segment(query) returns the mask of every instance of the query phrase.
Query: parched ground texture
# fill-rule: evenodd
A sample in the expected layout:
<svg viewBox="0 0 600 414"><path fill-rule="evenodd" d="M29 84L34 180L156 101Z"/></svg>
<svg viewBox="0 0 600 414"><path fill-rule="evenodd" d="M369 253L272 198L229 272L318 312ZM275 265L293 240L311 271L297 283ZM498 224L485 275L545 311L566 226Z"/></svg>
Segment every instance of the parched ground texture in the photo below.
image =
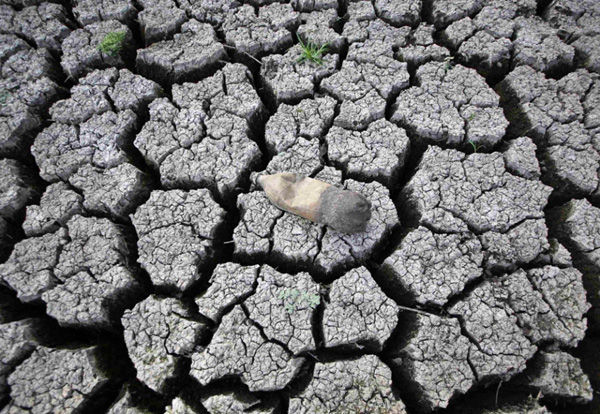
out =
<svg viewBox="0 0 600 414"><path fill-rule="evenodd" d="M0 414L428 414L599 414L600 403L600 3L596 0L45 0L0 0ZM256 184L258 176L286 171L307 175L362 194L372 202L372 217L363 233L347 235L276 209ZM303 58L303 45L327 46L317 62Z"/></svg>

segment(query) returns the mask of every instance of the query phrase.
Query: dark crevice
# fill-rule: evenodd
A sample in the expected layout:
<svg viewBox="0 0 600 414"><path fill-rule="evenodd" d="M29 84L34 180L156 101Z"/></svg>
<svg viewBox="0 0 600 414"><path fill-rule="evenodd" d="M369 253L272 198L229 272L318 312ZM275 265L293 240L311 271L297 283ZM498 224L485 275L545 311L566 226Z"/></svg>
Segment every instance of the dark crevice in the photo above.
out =
<svg viewBox="0 0 600 414"><path fill-rule="evenodd" d="M408 413L421 413L427 411L420 397L421 391L418 385L414 380L410 371L407 365L407 356L403 350L409 343L416 333L418 326L415 314L401 310L399 313L399 322L387 343L380 358L392 371L392 377L393 389L399 398L406 406Z"/></svg>
<svg viewBox="0 0 600 414"><path fill-rule="evenodd" d="M94 390L94 394L88 394L86 399L77 407L81 413L98 414L105 414L108 408L111 406L115 399L119 394L120 389L122 385L122 381L112 381Z"/></svg>
<svg viewBox="0 0 600 414"><path fill-rule="evenodd" d="M564 219L560 209L550 210L547 216L549 225L549 237L557 239L569 252L572 258L574 268L581 272L583 284L587 294L587 300L593 305L588 312L588 328L584 342L591 337L596 337L600 335L600 295L595 292L600 292L600 283L598 276L600 270L597 263L584 252L579 251L575 243L571 241L570 237L565 234L561 228L561 223Z"/></svg>
<svg viewBox="0 0 600 414"><path fill-rule="evenodd" d="M334 125L334 120L339 116L341 109L341 103L337 100L334 107L334 112L330 122L327 126L326 124L323 132L323 136L318 137L320 145L320 159L324 167L325 166L333 166L333 165L329 158L328 153L328 143L325 138L328 134L331 129Z"/></svg>
<svg viewBox="0 0 600 414"><path fill-rule="evenodd" d="M323 348L303 355L306 359L311 359L316 362L321 363L327 363L339 361L355 360L367 355L376 355L373 351L364 349L362 350L350 347L346 348L327 349Z"/></svg>
<svg viewBox="0 0 600 414"><path fill-rule="evenodd" d="M314 263L314 259L308 256L306 260L298 259L290 260L286 255L272 251L273 243L273 238L270 236L269 241L270 245L269 252L259 253L251 255L242 252L234 254L233 261L244 265L267 264L276 269L277 271L294 275L300 272L307 272L317 283L330 283L340 277L348 271L363 265L362 261L353 260L349 263L339 263L327 270L322 269L319 265ZM277 224L275 220L273 227Z"/></svg>
<svg viewBox="0 0 600 414"><path fill-rule="evenodd" d="M342 34L344 25L347 23L349 18L348 13L348 0L339 0L338 5L337 11L339 19L334 25L334 29L338 34Z"/></svg>
<svg viewBox="0 0 600 414"><path fill-rule="evenodd" d="M323 322L325 308L327 303L329 303L329 287L321 287L320 294L321 298L319 304L315 309L312 315L311 321L311 325L312 333L317 349L322 347L324 343Z"/></svg>
<svg viewBox="0 0 600 414"><path fill-rule="evenodd" d="M45 311L45 307L38 303L23 304L18 298L15 291L4 285L0 284L0 322L2 324L29 318L36 318L46 317Z"/></svg>
<svg viewBox="0 0 600 414"><path fill-rule="evenodd" d="M227 209L222 224L217 227L214 233L216 238L213 241L213 249L215 252L214 258L217 263L225 263L233 261L233 255L235 247L235 244L233 240L233 234L234 230L240 223L240 214L238 209ZM213 269L206 269L204 265L201 270L204 274L208 271ZM190 289L191 292L197 291L197 289Z"/></svg>
<svg viewBox="0 0 600 414"><path fill-rule="evenodd" d="M395 365L390 362L400 357L401 357L402 351L416 334L418 328L417 321L417 314L406 310L400 309L398 312L398 321L388 340L385 342L384 347L380 355L381 359L385 361L389 365Z"/></svg>
<svg viewBox="0 0 600 414"><path fill-rule="evenodd" d="M245 302L246 299L255 294L258 283L258 279L253 282L251 291L239 297L232 303L222 308L216 317L215 316L216 322L201 314L197 304L192 300L190 306L194 313L200 315L200 319L205 322L209 329L202 337L201 341L197 343L197 346L206 347L212 340L212 338L217 331L223 317L231 312L235 306L239 305ZM194 299L204 293L209 286L207 282L205 288L201 293L190 295ZM260 268L257 273L260 274Z"/></svg>
<svg viewBox="0 0 600 414"><path fill-rule="evenodd" d="M191 283L189 287L188 286L182 294L177 287L157 287L156 291L167 296L177 296L177 297L194 299L199 293L205 291L209 286L209 280L219 262L221 262L219 252L217 249L209 248L211 255L201 263L196 263L197 273L199 276L197 280ZM193 307L197 309L197 307L194 302Z"/></svg>
<svg viewBox="0 0 600 414"><path fill-rule="evenodd" d="M172 376L166 379L161 393L166 397L168 401L172 400L189 381L189 375L191 364L191 359L186 357L181 357L176 359L175 368Z"/></svg>
<svg viewBox="0 0 600 414"><path fill-rule="evenodd" d="M134 73L152 80L157 83L166 91L169 98L171 97L171 90L175 84L182 84L187 82L196 83L212 76L232 60L229 56L230 55L222 33L215 29L217 37L217 41L223 45L225 50L226 55L225 60L219 60L211 64L189 71L184 74L175 75L172 69L165 74L165 69L159 65L149 64L138 65L138 60L134 57L134 64L130 70ZM137 50L146 48L141 33L141 28L138 21L134 20L134 41L138 44ZM163 40L172 40L175 34L181 33L181 27L176 33ZM156 40L153 44L160 42L162 40Z"/></svg>
<svg viewBox="0 0 600 414"><path fill-rule="evenodd" d="M413 294L406 289L404 287L392 271L385 266L378 266L372 263L367 265L367 267L374 279L386 295L387 296L395 301L398 305L410 307L415 306L415 298Z"/></svg>
<svg viewBox="0 0 600 414"><path fill-rule="evenodd" d="M81 25L75 17L73 10L74 5L68 0L58 0L54 1L52 0L48 2L50 2L60 4L63 6L66 12L66 15L68 19L68 25L70 29L75 30L82 27Z"/></svg>
<svg viewBox="0 0 600 414"><path fill-rule="evenodd" d="M202 404L202 400L209 398L213 396L228 394L234 394L236 398L246 402L252 404L248 411L251 412L256 409L261 408L274 407L282 404L282 392L250 392L247 386L238 378L234 376L233 377L218 379L205 386L200 386L194 379L189 378L185 386L178 396L180 398L196 412L200 414L209 414ZM281 411L275 411L276 414Z"/></svg>
<svg viewBox="0 0 600 414"><path fill-rule="evenodd" d="M465 285L461 292L453 295L449 298L446 304L442 307L442 313L446 315L450 308L451 308L458 303L466 300L469 295L476 289L480 287L485 283L496 280L497 278L501 278L508 273L504 270L498 270L496 273L486 268L482 276L476 278L468 281Z"/></svg>
<svg viewBox="0 0 600 414"><path fill-rule="evenodd" d="M402 367L400 360L392 360L388 361L384 360L384 363L389 366L392 371L392 375L393 391L406 406L407 413L412 414L421 414L429 412L423 405L423 404L419 397L421 391L417 384L415 383Z"/></svg>
<svg viewBox="0 0 600 414"><path fill-rule="evenodd" d="M433 6L434 0L423 0L422 3L420 16L421 22L422 22L433 25L435 22L435 20L433 16Z"/></svg>
<svg viewBox="0 0 600 414"><path fill-rule="evenodd" d="M553 396L546 396L536 387L529 385L530 380L538 376L542 368L541 352L552 352L556 350L553 344L549 348L541 346L534 356L527 361L525 369L520 373L515 376L508 381L501 384L501 390L498 394L498 400L507 398L511 398L507 393L518 389L519 393L528 395L539 399L540 404L552 409L560 407L564 409L570 408L568 413L575 412L570 410L577 410L579 405L576 398L572 398Z"/></svg>
<svg viewBox="0 0 600 414"><path fill-rule="evenodd" d="M551 4L553 0L537 0L536 15L541 17L544 13L549 5Z"/></svg>
<svg viewBox="0 0 600 414"><path fill-rule="evenodd" d="M105 338L101 345L94 351L96 369L112 379L87 397L79 407L81 413L100 414L104 414L107 410L114 402L118 395L124 383L128 379L135 378L135 370L128 357L124 342L121 338L116 336L113 338Z"/></svg>
<svg viewBox="0 0 600 414"><path fill-rule="evenodd" d="M281 394L283 394L286 407L289 406L289 398L301 394L308 386L313 378L314 370L316 362L316 358L307 355L304 362L295 377L288 384ZM287 410L283 412L287 412Z"/></svg>
<svg viewBox="0 0 600 414"><path fill-rule="evenodd" d="M252 319L249 311L245 303L241 303L240 305L245 314L247 319L251 324L253 326L258 329L263 340L267 342L275 344L282 348L288 355L290 357L294 356L294 353L289 349L288 345L277 339L269 337L265 332L265 328L257 322Z"/></svg>
<svg viewBox="0 0 600 414"><path fill-rule="evenodd" d="M164 68L158 65L147 64L143 66L136 64L135 68L130 69L134 73L158 83L170 96L173 86L185 83L196 83L214 75L225 66L228 62L224 61L218 61L213 64L187 73L183 75L180 75L174 79L170 73L166 75L163 73L165 72Z"/></svg>
<svg viewBox="0 0 600 414"><path fill-rule="evenodd" d="M139 20L139 12L143 10L143 8L138 0L133 0L132 2L134 7L136 10L135 17L130 21L129 27L132 33L134 42L136 47L136 50L145 48L146 46L143 36L142 29Z"/></svg>
<svg viewBox="0 0 600 414"><path fill-rule="evenodd" d="M531 398L535 398L537 394L531 394L521 386L510 382L494 382L486 385L482 384L473 386L466 394L462 395L456 396L450 401L449 408L439 411L440 414L480 414L486 410L508 409L509 407L517 405L521 406L528 403Z"/></svg>
<svg viewBox="0 0 600 414"><path fill-rule="evenodd" d="M21 226L24 219L22 220L6 220L6 225L4 233L0 235L0 263L4 263L11 255L15 245L17 243L25 238L24 232ZM0 297L2 294L0 291ZM1 283L0 287L2 287Z"/></svg>
<svg viewBox="0 0 600 414"><path fill-rule="evenodd" d="M147 410L148 414L164 414L166 405L170 403L171 400L149 388L138 380L136 378L126 381L115 399L114 403L124 396L127 391L131 399L132 405L143 410Z"/></svg>
<svg viewBox="0 0 600 414"><path fill-rule="evenodd" d="M155 289L151 281L150 275L146 271L139 263L138 237L137 232L134 226L130 224L123 225L118 226L125 237L126 245L126 252L125 259L127 267L130 269L136 281L140 286L140 292L132 292L128 299L122 298L123 303L116 307L121 315L125 308L122 306L126 303L132 306L137 302L141 301L151 293L155 293ZM120 317L118 323L120 326Z"/></svg>
<svg viewBox="0 0 600 414"><path fill-rule="evenodd" d="M130 163L143 172L148 176L150 188L155 189L161 188L160 173L151 167L149 165L139 150L134 144L135 139L140 132L142 131L143 127L149 120L148 112L145 110L143 118L139 118L136 126L132 133L131 137L127 140L121 148L127 154ZM140 205L144 203L143 202L138 204Z"/></svg>
<svg viewBox="0 0 600 414"><path fill-rule="evenodd" d="M588 330L586 337L572 353L577 358L581 359L581 366L585 374L589 377L594 393L594 399L589 407L580 409L582 414L596 414L600 412L600 392L598 391L600 388L600 331L596 332L592 332Z"/></svg>
<svg viewBox="0 0 600 414"><path fill-rule="evenodd" d="M267 109L265 98L258 90L257 79L260 78L252 76L251 82L254 88L257 92L259 98L263 104L263 108L258 113L250 122L251 138L257 145L262 153L261 158L252 168L253 171L261 171L265 169L270 159L266 144L265 135L265 128L271 116Z"/></svg>
<svg viewBox="0 0 600 414"><path fill-rule="evenodd" d="M25 206L17 211L12 216L0 217L5 219L6 223L6 233L0 236L0 264L9 258L15 245L27 238L22 227L26 217L26 207L32 205L39 205L42 196L48 183L39 178L39 171L37 168L33 169L28 168L25 173L25 183L28 184L33 191L33 195L28 199ZM5 243L1 243L3 238L6 239L6 246L1 246Z"/></svg>
<svg viewBox="0 0 600 414"><path fill-rule="evenodd" d="M407 197L408 194L405 189L410 181L418 171L422 159L425 152L430 146L426 144L412 130L405 129L410 141L410 150L406 158L406 161L401 175L398 180L398 184L393 188L390 189L392 200L395 205L403 227L417 227L418 223L417 210L413 208Z"/></svg>

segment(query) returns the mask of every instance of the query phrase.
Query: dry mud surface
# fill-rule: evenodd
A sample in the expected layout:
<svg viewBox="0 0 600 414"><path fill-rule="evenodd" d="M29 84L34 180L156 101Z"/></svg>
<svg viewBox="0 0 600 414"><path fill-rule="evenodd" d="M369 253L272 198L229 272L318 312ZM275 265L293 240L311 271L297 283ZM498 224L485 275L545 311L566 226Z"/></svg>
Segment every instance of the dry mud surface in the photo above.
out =
<svg viewBox="0 0 600 414"><path fill-rule="evenodd" d="M0 0L0 414L355 414L572 414L600 413L600 4L595 0L59 0ZM259 174L285 171L311 176L364 195L372 202L372 217L365 232L348 236L276 209L255 184ZM300 39L328 46L320 64L303 60ZM112 52L98 47L107 34L121 32L122 46Z"/></svg>

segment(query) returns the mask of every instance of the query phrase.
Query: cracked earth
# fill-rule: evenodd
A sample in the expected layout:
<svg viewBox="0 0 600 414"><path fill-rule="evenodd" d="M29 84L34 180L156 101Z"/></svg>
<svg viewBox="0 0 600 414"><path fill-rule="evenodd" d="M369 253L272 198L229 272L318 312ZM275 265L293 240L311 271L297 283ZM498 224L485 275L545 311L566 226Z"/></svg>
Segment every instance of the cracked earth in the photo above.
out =
<svg viewBox="0 0 600 414"><path fill-rule="evenodd" d="M600 4L595 0L44 0L0 0L0 414L429 414L598 414L600 410ZM372 202L372 217L363 233L348 235L276 209L256 183L258 176L286 171L308 176L363 194ZM328 46L320 64L303 60L300 39ZM113 53L98 48L107 33L122 32L122 46Z"/></svg>

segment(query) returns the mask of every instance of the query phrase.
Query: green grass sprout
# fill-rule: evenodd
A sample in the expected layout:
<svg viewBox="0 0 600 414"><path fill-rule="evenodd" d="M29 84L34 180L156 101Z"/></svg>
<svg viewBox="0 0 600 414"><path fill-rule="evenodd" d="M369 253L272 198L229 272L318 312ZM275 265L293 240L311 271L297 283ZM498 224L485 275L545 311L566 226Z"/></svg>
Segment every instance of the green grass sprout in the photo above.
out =
<svg viewBox="0 0 600 414"><path fill-rule="evenodd" d="M98 46L98 48L101 52L111 56L115 56L121 51L126 35L124 31L118 32L111 32L106 35L103 39Z"/></svg>
<svg viewBox="0 0 600 414"><path fill-rule="evenodd" d="M304 305L309 307L312 309L316 308L320 302L320 295L298 290L299 289L287 289L287 288L280 291L279 298L283 300L285 309L288 313L292 313L296 310L298 306Z"/></svg>
<svg viewBox="0 0 600 414"><path fill-rule="evenodd" d="M301 56L297 61L297 63L302 63L306 61L312 62L317 65L323 65L322 56L327 50L328 48L328 43L320 46L315 43L308 40L305 42L303 42L299 35L298 37L299 43L302 50Z"/></svg>
<svg viewBox="0 0 600 414"><path fill-rule="evenodd" d="M444 59L444 65L443 65L445 73L446 72L454 68L454 57L450 56L449 56Z"/></svg>
<svg viewBox="0 0 600 414"><path fill-rule="evenodd" d="M0 90L0 106L6 106L8 99L10 96L10 92L9 92L6 90Z"/></svg>
<svg viewBox="0 0 600 414"><path fill-rule="evenodd" d="M477 153L478 150L485 147L482 145L477 145L472 141L468 141L469 144L473 147L474 153Z"/></svg>

